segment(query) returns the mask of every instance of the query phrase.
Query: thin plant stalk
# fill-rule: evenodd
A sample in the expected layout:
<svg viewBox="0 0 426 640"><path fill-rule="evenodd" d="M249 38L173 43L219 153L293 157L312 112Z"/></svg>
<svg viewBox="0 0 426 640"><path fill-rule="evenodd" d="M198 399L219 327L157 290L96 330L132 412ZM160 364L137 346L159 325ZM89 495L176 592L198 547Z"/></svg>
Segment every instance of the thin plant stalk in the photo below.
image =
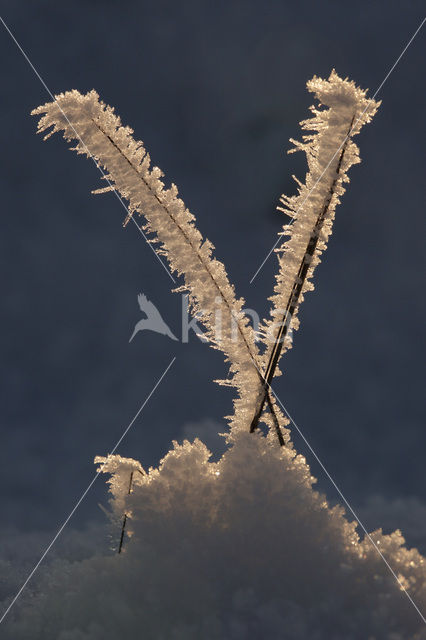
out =
<svg viewBox="0 0 426 640"><path fill-rule="evenodd" d="M311 234L288 300L282 321L274 343L263 380L263 386L261 398L250 426L250 433L253 433L257 427L266 401L271 409L270 394L270 386L274 377L277 365L280 358L285 339L300 297L320 236L321 231L327 215L335 190L336 185L340 177L340 170L355 117L354 115L341 150L336 168L336 174L330 186L326 199L317 219ZM280 431L277 430L280 446L284 446L284 440Z"/></svg>
<svg viewBox="0 0 426 640"><path fill-rule="evenodd" d="M127 519L127 513L124 513L123 521L121 531L118 553L120 554L122 550L124 538L125 530ZM132 489L133 475L133 470L130 475L130 479L128 489L128 495L130 494Z"/></svg>

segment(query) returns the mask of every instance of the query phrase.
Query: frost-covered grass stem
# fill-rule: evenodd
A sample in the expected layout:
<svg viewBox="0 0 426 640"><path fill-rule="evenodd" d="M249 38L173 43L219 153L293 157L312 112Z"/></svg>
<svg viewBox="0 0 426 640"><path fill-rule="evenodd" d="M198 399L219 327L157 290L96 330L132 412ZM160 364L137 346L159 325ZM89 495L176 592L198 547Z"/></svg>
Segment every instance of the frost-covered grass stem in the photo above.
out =
<svg viewBox="0 0 426 640"><path fill-rule="evenodd" d="M250 431L252 434L257 427L267 398L270 394L270 386L274 377L276 368L282 351L285 339L299 301L304 284L307 277L310 265L319 241L321 231L331 203L332 199L335 194L336 185L341 178L341 167L355 117L355 114L352 118L345 140L340 153L336 168L335 176L332 181L326 199L313 228L305 253L301 261L284 313L280 326L273 345L267 366L263 384L263 390L260 402L250 426ZM281 447L284 444L281 433L278 431L278 436ZM268 406L270 406L270 402L268 398Z"/></svg>

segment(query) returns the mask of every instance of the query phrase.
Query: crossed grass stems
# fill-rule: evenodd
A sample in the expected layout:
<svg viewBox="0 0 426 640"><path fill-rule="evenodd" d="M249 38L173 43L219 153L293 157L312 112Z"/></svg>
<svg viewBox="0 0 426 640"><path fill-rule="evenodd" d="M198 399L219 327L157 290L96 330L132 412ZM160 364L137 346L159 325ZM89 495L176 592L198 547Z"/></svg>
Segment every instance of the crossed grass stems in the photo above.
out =
<svg viewBox="0 0 426 640"><path fill-rule="evenodd" d="M237 320L236 324L237 329L247 348L257 372L261 386L260 397L256 410L250 425L250 433L254 432L257 428L266 403L272 418L279 446L286 446L274 405L275 401L272 393L271 386L289 328L298 304L320 236L335 190L336 185L340 177L340 172L344 156L355 119L355 113L352 118L341 148L334 177L327 193L324 204L318 216L312 231L288 300L271 352L265 373L263 373ZM172 214L169 209L152 190L142 174L137 171L133 163L100 124L92 117L92 122L107 139L114 148L125 160L149 190L162 208L173 221L179 230L185 242L191 245L191 240ZM210 270L208 262L203 261L202 257L197 253L197 257L206 271L232 315L233 313L225 295ZM134 217L129 212L124 224ZM337 152L328 163L331 164ZM132 479L129 486L129 494L131 489ZM122 526L125 527L126 515Z"/></svg>
<svg viewBox="0 0 426 640"><path fill-rule="evenodd" d="M319 214L313 228L287 303L271 352L267 365L265 373L261 371L237 321L236 325L251 354L253 363L256 368L261 384L260 399L250 426L250 433L254 433L258 427L266 403L273 420L274 426L280 447L285 446L285 442L279 421L274 407L275 403L271 386L289 328L298 304L320 236L340 175L341 167L354 122L355 118L354 113L341 148L334 176ZM127 521L129 514L124 512L118 548L118 554L122 552ZM130 475L127 495L131 494L132 490L134 470ZM108 135L109 140L123 156L122 151ZM220 287L212 276L211 277L220 292ZM182 235L189 241L183 229L181 229ZM226 301L227 297L221 296ZM126 158L132 167L132 163ZM138 468L138 472L144 475Z"/></svg>
<svg viewBox="0 0 426 640"><path fill-rule="evenodd" d="M285 443L274 408L274 403L271 393L271 383L282 349L283 343L288 331L301 291L302 287L294 286L286 308L281 326L264 376L254 362L262 383L261 398L257 410L250 427L250 433L256 430L266 400L273 419L280 446L284 447ZM299 268L298 276L306 279L309 265L306 258L312 256L318 243L319 235L332 199L337 181L340 173L340 169L353 122L353 119L347 137L344 141L336 171L336 175L332 182L321 213L318 217ZM424 622L425 619L389 564L336 485L324 466L320 463L326 474L332 482L352 512L377 551ZM385 76L373 95L374 99L390 76L421 29L426 21L425 16ZM37 77L52 99L56 100L53 94L1 16L0 21ZM17 599L57 536L56 536L35 568L31 573L0 620L1 623ZM109 180L96 160L92 157L92 159L109 185L122 206L128 211L124 202ZM127 516L125 512L123 521L118 554L122 551ZM174 278L150 243L148 242L160 263L174 283ZM128 494L132 493L133 475L133 470L129 479ZM130 217L146 241L147 239L142 230L131 215ZM276 245L272 249L250 282L252 282ZM314 187L318 184L323 175L322 174ZM315 453L307 442L313 454L317 458ZM64 113L66 121L71 124ZM291 420L299 431L297 425ZM78 135L81 141L85 148L84 143ZM143 475L142 471L137 470Z"/></svg>

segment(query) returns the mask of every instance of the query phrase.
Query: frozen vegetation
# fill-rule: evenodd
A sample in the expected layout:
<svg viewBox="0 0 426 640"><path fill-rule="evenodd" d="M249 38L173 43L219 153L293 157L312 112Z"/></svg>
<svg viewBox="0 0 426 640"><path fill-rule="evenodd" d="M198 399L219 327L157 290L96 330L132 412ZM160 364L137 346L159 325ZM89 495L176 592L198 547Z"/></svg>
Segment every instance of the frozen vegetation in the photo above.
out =
<svg viewBox="0 0 426 640"><path fill-rule="evenodd" d="M297 196L282 199L283 209L292 219L282 232L290 237L279 249L279 268L270 317L263 325L259 345L222 263L212 256L213 245L201 237L192 215L178 197L175 185L165 190L159 168L152 168L143 144L135 141L111 108L102 104L94 90L85 96L75 91L62 94L53 102L38 108L39 130L63 131L66 140L76 140L76 150L92 157L105 171L109 182L129 203L129 215L144 214L147 230L176 273L182 277L194 312L200 315L212 346L222 351L231 368L226 383L236 389L235 409L225 433L226 450L216 463L201 440L176 442L157 468L145 471L139 461L113 456L96 458L99 471L109 475L111 526L117 541L125 517L123 552L88 554L74 561L59 558L39 578L34 589L27 591L8 617L6 633L13 639L98 640L141 638L160 640L308 639L313 640L426 640L426 631L420 612L426 608L426 572L424 560L416 549L407 549L400 531L385 536L380 529L371 533L372 540L358 536L357 523L349 520L341 506L330 507L325 496L316 491L307 461L295 451L290 438L289 422L277 405L271 385L282 354L292 345L286 331L297 328L297 313L305 293L313 288L312 277L330 235L336 206L343 193L349 168L360 159L353 138L376 112L378 104L352 83L333 72L327 81L315 78L307 84L319 103L302 128L313 133L294 145L307 154L308 172ZM220 332L217 325L218 300L223 313Z"/></svg>

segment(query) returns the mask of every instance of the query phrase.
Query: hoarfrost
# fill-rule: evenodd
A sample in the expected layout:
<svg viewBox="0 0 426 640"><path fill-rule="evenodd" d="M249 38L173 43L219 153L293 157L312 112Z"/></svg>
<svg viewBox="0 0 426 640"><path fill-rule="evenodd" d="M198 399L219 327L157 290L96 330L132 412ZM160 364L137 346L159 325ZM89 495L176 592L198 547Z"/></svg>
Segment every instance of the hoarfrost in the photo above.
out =
<svg viewBox="0 0 426 640"><path fill-rule="evenodd" d="M99 469L110 474L111 508L113 523L123 507L130 516L122 555L96 557L73 563L58 562L38 590L9 621L10 638L42 640L111 640L133 638L188 640L237 640L249 638L339 640L371 639L424 640L426 632L420 618L368 539L360 540L354 523L347 520L341 506L329 507L325 497L313 489L314 480L304 458L260 434L240 433L218 462L209 462L210 453L201 441L175 443L157 469L135 474L131 494L127 494L130 473L141 467L134 461L118 457L98 458ZM400 531L384 536L379 528L371 535L421 610L426 604L426 571L424 559L415 549L406 549Z"/></svg>

